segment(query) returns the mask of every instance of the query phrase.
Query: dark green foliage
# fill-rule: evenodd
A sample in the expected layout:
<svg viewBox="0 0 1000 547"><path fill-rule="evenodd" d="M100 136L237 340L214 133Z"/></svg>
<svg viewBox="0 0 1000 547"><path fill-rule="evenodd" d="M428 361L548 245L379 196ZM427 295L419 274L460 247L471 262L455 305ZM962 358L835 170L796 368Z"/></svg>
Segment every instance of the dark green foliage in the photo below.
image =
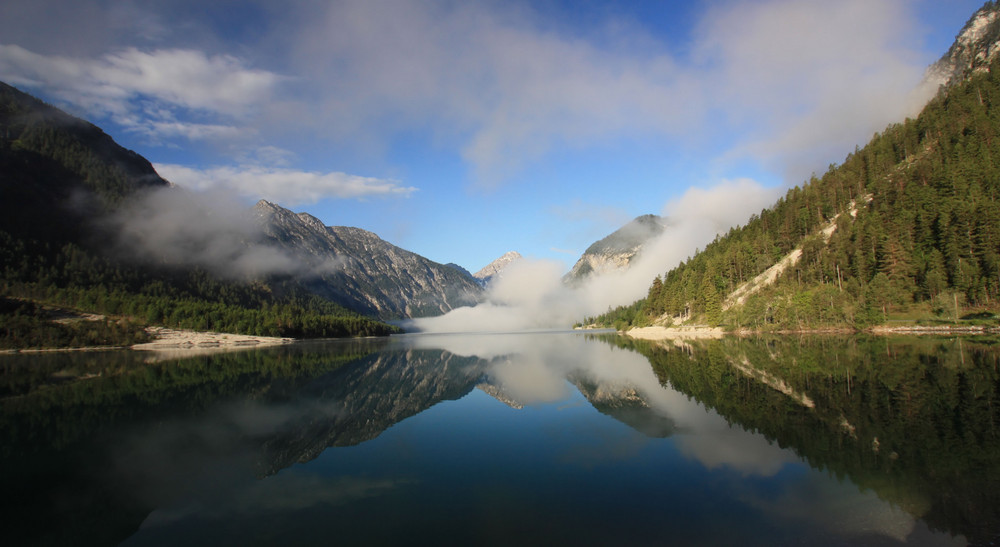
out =
<svg viewBox="0 0 1000 547"><path fill-rule="evenodd" d="M932 100L918 117L891 126L826 173L792 189L773 206L752 217L747 224L721 235L701 252L670 271L651 288L644 305L651 317L691 315L707 323L722 323L734 327L771 328L865 327L884 322L889 314L915 304L927 306L942 294L958 293L967 307L995 309L1000 301L1000 140L1000 81L1000 61L995 61L988 72L977 74ZM796 248L802 248L802 258L773 284L739 306L720 312L727 296ZM818 231L832 221L838 228L826 242ZM608 325L619 317L612 315L600 319ZM849 214L855 204L856 218Z"/></svg>
<svg viewBox="0 0 1000 547"><path fill-rule="evenodd" d="M329 337L386 335L398 329L362 316L312 294L292 280L275 278L241 282L221 279L196 268L156 265L107 254L113 238L105 218L123 203L149 189L168 185L145 158L121 147L97 127L66 114L0 82L0 296L9 296L151 324L265 336L304 337ZM51 324L27 312L5 318L6 344L13 347L59 346L98 343L85 335L66 331L78 328ZM107 336L126 345L127 334L108 332Z"/></svg>
<svg viewBox="0 0 1000 547"><path fill-rule="evenodd" d="M0 82L0 162L4 175L0 180L0 191L20 199L5 199L2 208L5 213L22 209L27 204L77 208L77 213L108 209L140 189L167 186L167 182L158 176L149 161L132 151L123 148L96 126L67 114ZM70 198L77 202L72 204L63 202L59 198ZM87 195L73 190L88 189Z"/></svg>
<svg viewBox="0 0 1000 547"><path fill-rule="evenodd" d="M93 347L102 346L127 346L148 341L149 337L140 324L131 320L113 320L105 318L97 320L74 319L58 321L48 312L31 302L12 300L0 297L0 349L23 348Z"/></svg>
<svg viewBox="0 0 1000 547"><path fill-rule="evenodd" d="M399 331L393 327L357 314L305 291L294 283L279 280L251 283L222 280L198 269L151 269L111 261L91 254L73 245L66 245L51 258L39 253L17 259L19 253L0 254L1 292L55 305L115 316L125 316L144 323L191 329L269 336L305 338L359 336L383 336Z"/></svg>
<svg viewBox="0 0 1000 547"><path fill-rule="evenodd" d="M648 318L649 314L646 309L646 300L640 300L630 305L620 306L610 310L601 316L595 318L591 317L586 318L582 324L576 326L592 325L596 324L609 326L619 330L626 330L632 327L641 327L649 324ZM609 318L613 318L612 322L606 322Z"/></svg>
<svg viewBox="0 0 1000 547"><path fill-rule="evenodd" d="M657 344L615 336L614 343L635 349L648 357L660 381L713 409L734 425L764 435L771 443L791 448L814 467L849 478L862 489L871 490L881 498L921 516L931 527L965 535L974 545L993 542L1000 518L1000 432L997 428L1000 393L1000 357L996 339L981 337L963 340L916 337L887 338L867 337L786 336L779 339L728 337L718 341L698 340L689 342L687 351L669 350Z"/></svg>

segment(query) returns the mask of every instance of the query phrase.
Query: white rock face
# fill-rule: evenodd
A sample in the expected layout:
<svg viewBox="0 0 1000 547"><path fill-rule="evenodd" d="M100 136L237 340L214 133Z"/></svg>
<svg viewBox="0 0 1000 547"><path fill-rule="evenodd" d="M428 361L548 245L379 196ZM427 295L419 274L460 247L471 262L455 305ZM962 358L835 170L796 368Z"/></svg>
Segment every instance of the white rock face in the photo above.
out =
<svg viewBox="0 0 1000 547"><path fill-rule="evenodd" d="M988 70L989 64L1000 50L1000 11L990 6L984 6L973 15L959 34L946 54L929 68L925 76L925 83L937 86L948 86L963 80L971 74Z"/></svg>
<svg viewBox="0 0 1000 547"><path fill-rule="evenodd" d="M502 271L512 263L523 258L517 251L509 251L472 275L484 286L490 283L493 279L502 277Z"/></svg>

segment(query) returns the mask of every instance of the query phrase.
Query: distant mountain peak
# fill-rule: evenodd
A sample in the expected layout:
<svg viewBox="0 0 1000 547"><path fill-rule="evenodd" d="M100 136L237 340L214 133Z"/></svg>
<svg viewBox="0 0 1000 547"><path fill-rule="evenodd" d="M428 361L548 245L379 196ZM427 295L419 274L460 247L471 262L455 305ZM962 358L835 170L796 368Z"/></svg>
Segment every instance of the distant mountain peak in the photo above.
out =
<svg viewBox="0 0 1000 547"><path fill-rule="evenodd" d="M254 206L253 209L258 212L277 212L283 209L275 204L264 199L260 199Z"/></svg>
<svg viewBox="0 0 1000 547"><path fill-rule="evenodd" d="M521 254L515 251L509 251L472 275L484 286L490 283L493 279L502 277L502 273L510 264L524 258Z"/></svg>
<svg viewBox="0 0 1000 547"><path fill-rule="evenodd" d="M639 216L611 234L589 246L565 278L567 283L576 283L595 273L599 274L611 271L627 269L632 260L639 254L646 243L663 233L668 221L658 215L647 214Z"/></svg>

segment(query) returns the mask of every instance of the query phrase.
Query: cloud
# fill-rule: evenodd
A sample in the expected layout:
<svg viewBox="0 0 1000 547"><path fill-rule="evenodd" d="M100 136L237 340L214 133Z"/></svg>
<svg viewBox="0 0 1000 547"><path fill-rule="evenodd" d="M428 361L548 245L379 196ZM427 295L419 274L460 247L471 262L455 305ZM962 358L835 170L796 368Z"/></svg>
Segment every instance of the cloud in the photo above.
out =
<svg viewBox="0 0 1000 547"><path fill-rule="evenodd" d="M622 272L613 272L589 278L580 288L587 304L587 315L602 313L609 307L630 303L646 296L650 284L657 275L663 275L712 241L715 237L773 204L782 191L776 188L768 188L750 179L721 180L710 187L692 186L680 197L665 204L662 214L669 223L660 236L645 243L639 256Z"/></svg>
<svg viewBox="0 0 1000 547"><path fill-rule="evenodd" d="M176 121L152 121L130 120L131 127L134 131L143 133L152 138L163 138L167 139L179 137L192 141L230 139L241 138L248 130L226 125L189 123Z"/></svg>
<svg viewBox="0 0 1000 547"><path fill-rule="evenodd" d="M179 49L157 50L148 53L132 47L103 56L102 62L91 64L88 71L93 79L111 87L132 94L141 94L184 107L226 113L235 113L266 100L281 77L271 72L248 68L242 60L229 55L209 56L200 51Z"/></svg>
<svg viewBox="0 0 1000 547"><path fill-rule="evenodd" d="M726 146L731 158L754 158L780 168L787 166L800 177L803 165L826 166L831 154L840 154L922 103L920 99L901 101L919 84L925 66L914 54L920 35L909 5L901 0L826 2L787 0L753 1L717 2L703 13L683 56L661 39L651 38L642 22L615 20L600 28L581 31L555 25L528 7L486 3L452 5L442 2L389 2L335 3L313 17L298 38L293 58L296 73L312 75L309 86L319 86L322 123L350 133L377 127L393 133L415 127L427 128L451 140L485 185L495 184L556 149L598 146L623 137L666 136L676 145Z"/></svg>
<svg viewBox="0 0 1000 547"><path fill-rule="evenodd" d="M206 169L197 169L180 165L158 164L154 167L162 177L180 186L199 191L211 190L228 191L253 198L260 198L291 205L316 202L323 198L362 199L376 197L407 197L418 189L411 187L401 186L398 181L353 175L337 172L325 173L302 171L292 169L255 166L217 167Z"/></svg>
<svg viewBox="0 0 1000 547"><path fill-rule="evenodd" d="M95 59L35 53L16 45L0 45L0 79L25 87L42 87L57 98L97 115L107 115L126 128L149 135L167 137L183 136L192 139L235 137L244 131L228 124L196 122L187 118L208 116L219 120L243 123L251 113L251 108L267 101L283 78L275 73L247 67L244 61L229 55L208 55L202 51L179 49L163 49L144 51L132 47L114 51Z"/></svg>
<svg viewBox="0 0 1000 547"><path fill-rule="evenodd" d="M663 213L669 223L660 236L645 243L640 254L625 271L614 271L590 277L573 289L562 282L562 265L558 262L524 259L512 263L489 288L486 303L473 307L459 308L439 317L412 320L412 327L424 332L487 332L566 328L585 317L603 313L610 307L629 304L645 296L655 276L664 274L713 240L716 236L773 204L781 190L774 188L766 188L751 179L722 180L709 188L690 187L685 194L665 205Z"/></svg>
<svg viewBox="0 0 1000 547"><path fill-rule="evenodd" d="M566 34L543 28L537 14L528 9L487 3L451 4L440 2L387 2L331 3L327 11L312 18L312 24L299 35L294 58L297 73L313 74L311 85L318 85L324 125L341 128L347 135L374 125L390 131L416 126L433 131L454 143L485 183L498 181L559 145L585 146L609 137L640 132L680 132L694 121L688 116L700 96L668 56L652 54L636 57Z"/></svg>
<svg viewBox="0 0 1000 547"><path fill-rule="evenodd" d="M257 225L245 207L230 195L220 192L192 192L179 188L165 188L149 192L126 203L114 214L109 222L117 235L116 247L119 252L129 256L171 265L196 265L227 278L253 278L275 274L289 274L310 275L315 273L315 267L307 265L284 249L266 243L261 227Z"/></svg>
<svg viewBox="0 0 1000 547"><path fill-rule="evenodd" d="M154 3L107 11L102 21L121 21L123 12L140 23L145 42L159 47L109 46L99 56L80 53L39 54L15 45L0 46L0 76L17 85L42 86L59 98L88 110L106 113L133 130L165 138L236 139L235 130L251 128L259 135L292 134L342 146L390 147L395 139L419 134L461 156L482 186L497 185L553 151L592 149L624 138L663 137L668 146L722 148L724 161L757 160L800 181L892 121L913 112L927 95L908 95L919 82L925 65L914 54L922 37L911 4L902 0L825 2L785 0L711 2L696 15L698 23L685 44L652 35L649 23L604 14L582 29L556 21L527 3L457 3L434 0L412 2L374 0L366 2L294 2L254 23L255 38L225 45L237 53L208 54L214 42L179 41L186 29L210 26L190 10ZM100 7L89 4L80 16L98 23ZM121 42L123 25L102 25Z"/></svg>
<svg viewBox="0 0 1000 547"><path fill-rule="evenodd" d="M847 0L834 3L797 0L772 0L765 2L729 1L707 11L698 28L693 55L714 107L720 109L724 123L744 134L729 149L730 158L761 158L769 167L783 170L793 184L806 179L812 170L823 170L833 157L838 161L856 144L866 141L874 132L919 110L934 91L919 86L927 65L915 54L920 34L911 4L900 0L881 1Z"/></svg>

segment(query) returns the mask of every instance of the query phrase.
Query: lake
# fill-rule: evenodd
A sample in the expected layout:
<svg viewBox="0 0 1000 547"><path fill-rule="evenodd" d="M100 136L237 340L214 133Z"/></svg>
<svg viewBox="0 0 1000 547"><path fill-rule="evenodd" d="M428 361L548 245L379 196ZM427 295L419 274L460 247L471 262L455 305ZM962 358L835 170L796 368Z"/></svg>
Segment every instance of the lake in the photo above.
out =
<svg viewBox="0 0 1000 547"><path fill-rule="evenodd" d="M533 333L482 335L410 335L379 339L307 342L273 348L159 360L139 351L1 355L0 476L6 545L388 545L411 544L498 545L524 544L735 545L984 545L1000 540L1000 345L995 338L837 337L731 338L655 344L607 334Z"/></svg>

